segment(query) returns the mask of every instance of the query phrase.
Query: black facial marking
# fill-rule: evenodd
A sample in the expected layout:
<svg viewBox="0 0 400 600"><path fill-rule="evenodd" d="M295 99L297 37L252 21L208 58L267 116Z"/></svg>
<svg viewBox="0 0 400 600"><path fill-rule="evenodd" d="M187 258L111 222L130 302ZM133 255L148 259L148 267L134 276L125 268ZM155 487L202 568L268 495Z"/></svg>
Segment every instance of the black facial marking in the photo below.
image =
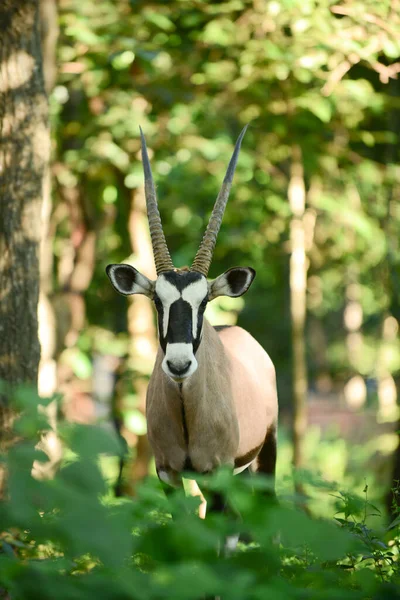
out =
<svg viewBox="0 0 400 600"><path fill-rule="evenodd" d="M189 343L193 344L193 352L196 353L201 341L201 333L204 313L208 300L208 294L198 306L196 335L193 339L193 330L192 321L193 313L192 306L186 301L180 298L171 304L169 311L168 328L166 337L164 337L163 328L163 318L164 312L162 302L155 291L153 298L158 315L159 331L159 338L161 347L165 354L167 343ZM187 271L180 272L170 271L163 274L164 278L180 292L193 283L200 280L203 276L199 273Z"/></svg>
<svg viewBox="0 0 400 600"><path fill-rule="evenodd" d="M166 344L167 342L163 335L162 327L164 310L163 307L162 303L156 292L154 292L153 300L155 307L157 311L158 319L159 335L159 339L161 347L165 354L166 350Z"/></svg>
<svg viewBox="0 0 400 600"><path fill-rule="evenodd" d="M161 301L158 295L154 291L153 299L155 306L158 312L163 310L163 306Z"/></svg>
<svg viewBox="0 0 400 600"><path fill-rule="evenodd" d="M167 343L192 343L192 309L189 303L180 298L171 305L170 309L167 336Z"/></svg>
<svg viewBox="0 0 400 600"><path fill-rule="evenodd" d="M166 280L177 288L178 291L182 292L184 288L192 283L201 279L202 275L199 273L189 271L177 272L173 271L169 271L163 274Z"/></svg>
<svg viewBox="0 0 400 600"><path fill-rule="evenodd" d="M201 303L198 310L197 322L196 337L193 341L193 350L194 354L196 353L200 344L201 340L201 334L204 314L208 301L208 293L205 298Z"/></svg>

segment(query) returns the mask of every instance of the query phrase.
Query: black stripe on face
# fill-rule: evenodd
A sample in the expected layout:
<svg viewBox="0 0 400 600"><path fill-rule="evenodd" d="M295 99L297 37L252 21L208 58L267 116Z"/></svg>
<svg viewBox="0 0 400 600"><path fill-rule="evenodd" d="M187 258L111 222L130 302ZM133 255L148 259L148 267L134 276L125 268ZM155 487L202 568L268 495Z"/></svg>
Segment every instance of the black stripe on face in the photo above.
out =
<svg viewBox="0 0 400 600"><path fill-rule="evenodd" d="M197 320L197 333L196 338L193 342L193 353L195 354L197 351L201 341L201 335L203 323L204 312L207 304L208 299L208 295L204 300L199 307L198 311Z"/></svg>
<svg viewBox="0 0 400 600"><path fill-rule="evenodd" d="M162 329L163 325L163 319L164 311L162 303L160 299L156 293L154 293L153 299L155 307L157 311L158 322L159 334L159 339L161 347L165 354L166 350L166 341L164 338Z"/></svg>
<svg viewBox="0 0 400 600"><path fill-rule="evenodd" d="M181 298L171 305L169 315L168 329L166 339L167 343L192 343L193 339L192 332L192 308L189 303L186 302Z"/></svg>
<svg viewBox="0 0 400 600"><path fill-rule="evenodd" d="M179 299L170 306L167 335L164 339L162 328L163 320L163 308L160 300L156 305L158 314L159 328L159 334L160 344L165 354L167 343L193 343L193 353L195 354L201 342L201 333L202 329L204 312L206 304L198 308L197 321L196 338L193 340L193 330L192 323L193 315L191 305L182 299Z"/></svg>
<svg viewBox="0 0 400 600"><path fill-rule="evenodd" d="M196 281L198 281L204 276L199 273L187 271L180 272L170 271L163 274L166 280L170 283L175 286L178 291L182 292L185 287Z"/></svg>
<svg viewBox="0 0 400 600"><path fill-rule="evenodd" d="M192 306L188 299L179 298L169 305L167 333L164 337L164 309L163 302L157 293L157 284L153 299L158 313L159 335L160 344L165 354L168 343L185 343L193 345L193 351L195 354L201 342L201 334L203 323L203 317L208 299L208 294L204 299L199 306ZM177 272L172 271L163 273L163 277L169 284L175 288L176 292L185 295L183 291L194 283L201 280L204 276L198 273L192 272ZM196 314L196 330L195 337L193 337L193 314Z"/></svg>

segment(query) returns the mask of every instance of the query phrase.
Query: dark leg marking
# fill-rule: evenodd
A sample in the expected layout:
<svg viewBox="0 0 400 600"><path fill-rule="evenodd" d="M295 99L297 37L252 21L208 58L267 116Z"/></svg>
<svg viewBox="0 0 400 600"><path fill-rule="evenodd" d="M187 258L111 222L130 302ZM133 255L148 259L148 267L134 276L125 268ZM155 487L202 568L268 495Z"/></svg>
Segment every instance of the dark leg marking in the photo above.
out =
<svg viewBox="0 0 400 600"><path fill-rule="evenodd" d="M250 463L258 456L261 451L264 444L264 443L254 448L248 452L246 454L239 457L235 458L234 467L235 469L238 468L245 466L243 465L247 465Z"/></svg>
<svg viewBox="0 0 400 600"><path fill-rule="evenodd" d="M256 461L239 474L240 477L256 477L258 472L267 475L270 479L273 487L260 494L260 497L267 501L267 504L275 504L276 498L274 487L276 459L277 454L276 447L276 425L274 424L268 430L263 444L260 449ZM242 532L240 536L240 541L247 544L253 541L252 536L246 532ZM253 468L256 463L256 469Z"/></svg>
<svg viewBox="0 0 400 600"><path fill-rule="evenodd" d="M207 496L207 504L208 508L207 512L222 513L226 510L226 503L223 495L217 492L210 492Z"/></svg>
<svg viewBox="0 0 400 600"><path fill-rule="evenodd" d="M276 500L275 489L275 475L277 452L276 426L274 423L267 432L264 443L258 456L257 463L257 471L270 477L271 483L271 489L265 493L265 497L266 497L272 500Z"/></svg>
<svg viewBox="0 0 400 600"><path fill-rule="evenodd" d="M276 460L277 457L276 426L272 425L267 432L263 446L262 446L258 455L258 471L273 477L275 476Z"/></svg>

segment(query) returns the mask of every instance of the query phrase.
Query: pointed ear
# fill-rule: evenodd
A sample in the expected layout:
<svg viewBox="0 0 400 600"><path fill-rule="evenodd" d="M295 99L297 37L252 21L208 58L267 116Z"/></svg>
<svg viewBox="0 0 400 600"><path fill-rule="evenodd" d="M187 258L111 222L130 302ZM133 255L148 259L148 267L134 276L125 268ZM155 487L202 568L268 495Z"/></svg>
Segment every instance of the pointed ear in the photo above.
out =
<svg viewBox="0 0 400 600"><path fill-rule="evenodd" d="M219 296L223 296L238 297L244 294L249 288L256 274L255 270L249 267L236 267L230 269L215 279L209 282L209 301Z"/></svg>
<svg viewBox="0 0 400 600"><path fill-rule="evenodd" d="M150 298L153 297L155 283L143 275L133 267L127 264L111 264L106 267L106 272L114 288L121 294L125 295L138 294L142 294Z"/></svg>

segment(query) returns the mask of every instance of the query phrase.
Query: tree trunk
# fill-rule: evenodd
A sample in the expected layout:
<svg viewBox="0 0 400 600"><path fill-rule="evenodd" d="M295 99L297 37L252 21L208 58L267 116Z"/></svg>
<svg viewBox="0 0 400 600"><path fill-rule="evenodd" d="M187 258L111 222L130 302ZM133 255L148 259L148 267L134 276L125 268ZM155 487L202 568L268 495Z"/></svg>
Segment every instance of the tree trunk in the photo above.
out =
<svg viewBox="0 0 400 600"><path fill-rule="evenodd" d="M390 300L389 311L392 318L386 326L389 324L389 336L391 330L397 336L400 329L400 298L399 294L400 284L400 263L399 258L400 252L398 211L397 210L400 199L400 187L398 183L390 186L387 201L387 211L382 225L386 235L387 245L386 259L388 296ZM397 426L398 443L394 456L391 485L386 497L388 511L393 517L398 515L398 509L400 505L400 419ZM400 133L400 111L398 107L398 101L400 97L400 79L391 79L389 85L389 94L397 101L392 103L393 109L388 112L388 128L398 137ZM396 144L387 144L385 164L390 165L398 165L398 149ZM400 377L398 373L389 384L399 405L400 399Z"/></svg>
<svg viewBox="0 0 400 600"><path fill-rule="evenodd" d="M307 265L306 256L306 239L304 223L305 207L305 187L301 151L296 145L293 149L291 171L288 194L292 217L290 229L291 248L290 269L290 287L292 335L293 383L293 464L295 468L301 467L303 463L302 443L307 423L307 408L306 404L307 384L307 376L305 334ZM301 491L301 486L297 486L298 491Z"/></svg>
<svg viewBox="0 0 400 600"><path fill-rule="evenodd" d="M32 382L36 385L40 352L39 346L37 313L39 290L39 246L41 234L40 220L44 177L48 166L49 152L48 106L43 81L39 23L39 0L3 0L0 6L1 39L0 52L0 245L0 379L5 380L11 387L21 382Z"/></svg>
<svg viewBox="0 0 400 600"><path fill-rule="evenodd" d="M36 386L40 353L38 334L39 260L39 248L41 233L40 220L44 178L48 167L49 149L48 106L43 80L39 22L39 0L2 0L0 7L1 39L0 48L0 291L0 379L6 383L0 399L0 449L5 450L12 440L11 425L12 413L8 401L14 387L21 383L30 383ZM4 471L0 475L0 494L4 487Z"/></svg>
<svg viewBox="0 0 400 600"><path fill-rule="evenodd" d="M39 0L40 6L40 23L42 47L44 80L46 92L49 93L53 90L56 80L57 74L57 68L56 55L57 43L59 32L57 5L57 0Z"/></svg>
<svg viewBox="0 0 400 600"><path fill-rule="evenodd" d="M145 412L148 377L152 370L157 348L157 339L153 311L149 300L143 296L131 296L128 312L128 326L131 342L129 354L129 361L134 371L138 373L133 384L138 400L136 407L144 416ZM143 190L139 191L134 190L132 197L131 210L129 220L129 232L133 251L136 258L135 265L143 274L152 279L156 278L152 247L149 232L145 200ZM125 482L119 485L123 492L134 494L137 482L143 479L148 473L151 456L151 449L146 435L138 435L136 441L136 455L133 461L127 465L124 476Z"/></svg>
<svg viewBox="0 0 400 600"><path fill-rule="evenodd" d="M52 397L56 391L57 385L57 364L55 359L56 341L56 318L51 300L51 294L53 287L53 249L54 237L51 233L50 221L52 212L52 205L51 172L49 168L45 176L44 183L41 225L42 230L40 248L40 288L38 312L39 334L41 353L38 376L38 390L40 397ZM39 0L40 6L40 23L44 81L46 92L50 93L54 86L57 72L56 65L56 48L59 30L56 0ZM62 458L62 444L57 435L57 401L53 400L46 408L46 413L51 429L42 436L39 448L47 454L49 460L45 462L39 461L34 461L33 474L37 477L43 478L53 476L58 465Z"/></svg>
<svg viewBox="0 0 400 600"><path fill-rule="evenodd" d="M400 287L400 265L398 257L400 253L398 233L398 224L396 208L400 199L400 186L396 185L391 191L388 201L388 208L385 229L387 237L387 259L388 281L390 304L390 314L383 323L383 334L387 341L395 339L399 335L400 327L400 299L398 291ZM395 452L390 489L386 498L389 515L397 516L400 505L400 419L396 428L398 439L397 448ZM388 376L385 386L382 386L381 392L382 401L385 397L391 404L400 403L400 377L398 373L394 377L387 371ZM400 116L398 112L395 132L400 133ZM400 84L397 89L400 95Z"/></svg>
<svg viewBox="0 0 400 600"><path fill-rule="evenodd" d="M56 389L56 362L54 358L56 345L55 314L49 297L52 291L53 257L53 237L50 233L50 220L52 209L50 169L46 171L44 183L41 225L42 229L40 249L40 289L38 317L39 321L39 337L41 348L41 357L39 368L38 386L40 396L52 396ZM58 35L58 30L57 8L55 0L40 0L40 23L43 64L44 82L47 93L51 92L55 84L56 68L56 46Z"/></svg>
<svg viewBox="0 0 400 600"><path fill-rule="evenodd" d="M363 310L361 302L362 290L359 284L359 266L354 260L347 266L346 273L346 288L345 299L346 297L343 319L344 328L346 332L346 344L348 361L349 365L353 372L349 380L344 387L344 395L346 403L352 410L360 409L365 405L367 398L367 388L364 379L360 374L360 366L363 361L363 355L364 349L362 328L363 322ZM350 185L347 189L348 202L351 209L354 214L361 212L362 208L360 195L355 185ZM357 241L354 229L349 227L346 233L348 240L349 253L356 252L357 245Z"/></svg>
<svg viewBox="0 0 400 600"><path fill-rule="evenodd" d="M58 282L59 292L54 296L53 305L55 310L57 325L56 339L57 343L56 358L60 359L64 351L74 347L85 324L86 312L85 294L92 280L96 259L96 231L90 208L86 203L79 187L64 188L60 187L61 198L67 210L69 230L69 238L64 238L58 265ZM63 395L63 410L67 419L80 421L94 418L95 408L88 384L77 377L74 373L71 365L67 362L58 360L57 376L58 388Z"/></svg>

